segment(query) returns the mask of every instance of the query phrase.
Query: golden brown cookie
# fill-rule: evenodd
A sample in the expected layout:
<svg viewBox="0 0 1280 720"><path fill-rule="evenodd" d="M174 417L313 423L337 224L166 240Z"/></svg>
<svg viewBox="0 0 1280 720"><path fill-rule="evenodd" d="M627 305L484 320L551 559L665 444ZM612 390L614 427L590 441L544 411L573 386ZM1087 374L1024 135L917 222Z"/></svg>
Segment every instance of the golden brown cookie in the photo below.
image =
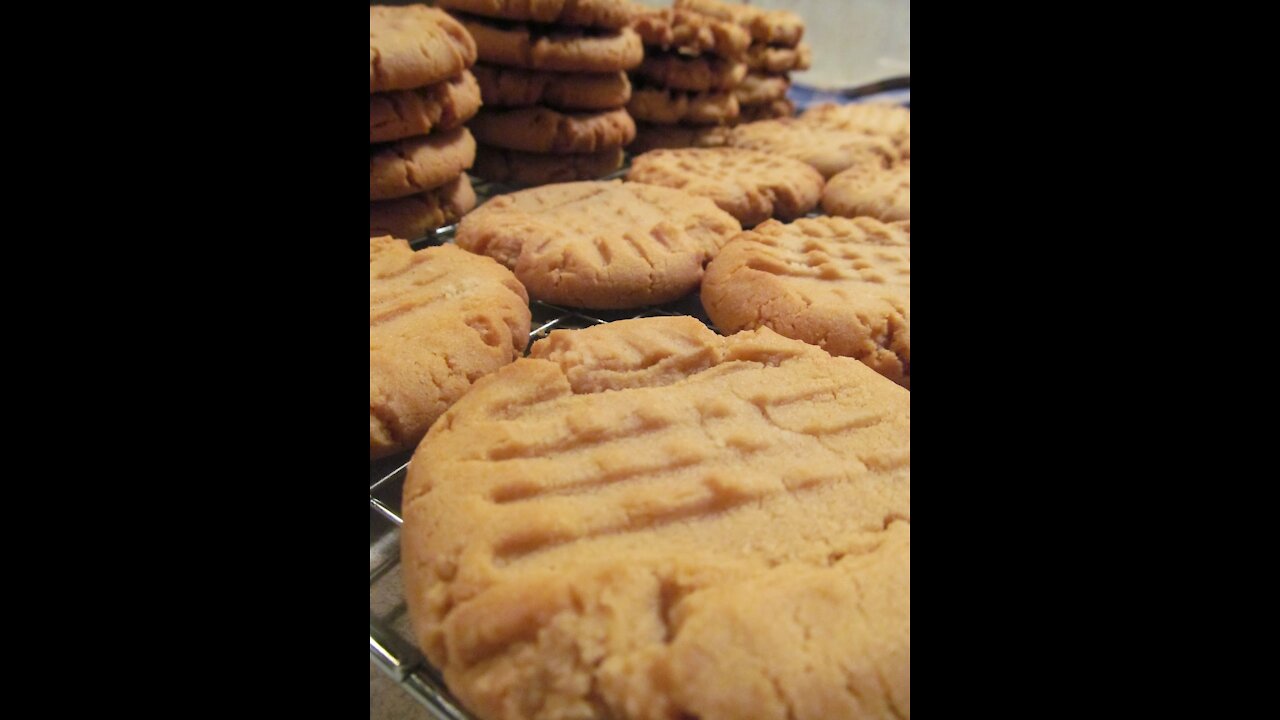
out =
<svg viewBox="0 0 1280 720"><path fill-rule="evenodd" d="M639 87L634 90L626 111L637 120L655 124L716 125L722 124L737 117L739 112L738 102L734 94L727 92L690 92L651 87Z"/></svg>
<svg viewBox="0 0 1280 720"><path fill-rule="evenodd" d="M842 105L825 103L810 107L799 117L805 122L826 128L867 133L888 138L899 148L904 158L909 158L910 128L910 109L891 103L861 103Z"/></svg>
<svg viewBox="0 0 1280 720"><path fill-rule="evenodd" d="M755 72L749 72L733 90L741 106L750 106L770 103L785 98L790 85L789 77L785 74L777 75L772 75Z"/></svg>
<svg viewBox="0 0 1280 720"><path fill-rule="evenodd" d="M484 104L488 108L519 107L543 105L562 110L587 110L600 111L624 107L631 97L632 87L625 72L595 74L543 72L478 64L471 69L478 81Z"/></svg>
<svg viewBox="0 0 1280 720"><path fill-rule="evenodd" d="M745 227L754 226L773 216L786 222L802 216L817 205L823 190L823 178L814 168L800 161L737 148L687 148L670 150L654 150L633 158L627 180L671 187L693 195L708 197L719 207L734 216Z"/></svg>
<svg viewBox="0 0 1280 720"><path fill-rule="evenodd" d="M675 0L674 7L737 23L748 30L754 42L789 47L794 47L802 38L805 27L802 17L794 13L780 10L767 11L744 5L721 2L717 0Z"/></svg>
<svg viewBox="0 0 1280 720"><path fill-rule="evenodd" d="M454 180L430 191L393 200L370 202L370 236L389 235L399 238L416 239L437 228L457 222L463 215L475 207L476 197L468 176L464 173Z"/></svg>
<svg viewBox="0 0 1280 720"><path fill-rule="evenodd" d="M753 45L747 50L746 63L751 70L760 72L777 73L807 70L811 65L811 49L807 44L801 43L794 48L787 48L762 45Z"/></svg>
<svg viewBox="0 0 1280 720"><path fill-rule="evenodd" d="M420 5L403 6L370 6L370 93L416 88L440 82L456 75L473 64L477 56L477 48L471 37L456 20L440 10Z"/></svg>
<svg viewBox="0 0 1280 720"><path fill-rule="evenodd" d="M450 131L405 139L386 144L370 146L370 200L387 200L412 195L436 188L452 180L472 165L475 153L475 141L466 128L462 127Z"/></svg>
<svg viewBox="0 0 1280 720"><path fill-rule="evenodd" d="M888 222L910 219L910 169L909 162L888 167L878 161L858 164L834 176L829 180L822 197L822 208L827 214L848 217L869 216Z"/></svg>
<svg viewBox="0 0 1280 720"><path fill-rule="evenodd" d="M676 125L657 125L645 123L637 123L637 136L628 146L628 150L633 154L643 153L651 150L690 147L717 147L726 145L730 137L730 128L718 126L695 127Z"/></svg>
<svg viewBox="0 0 1280 720"><path fill-rule="evenodd" d="M692 91L731 90L747 75L746 63L707 56L688 57L668 52L648 52L634 73L636 77L664 87Z"/></svg>
<svg viewBox="0 0 1280 720"><path fill-rule="evenodd" d="M472 117L481 105L480 88L471 72L463 71L458 77L417 89L370 94L370 143L384 142L456 128Z"/></svg>
<svg viewBox="0 0 1280 720"><path fill-rule="evenodd" d="M750 35L735 23L726 22L693 12L668 8L646 8L638 7L632 26L640 36L644 44L664 50L678 49L690 54L711 54L738 61L743 60L750 41Z"/></svg>
<svg viewBox="0 0 1280 720"><path fill-rule="evenodd" d="M404 487L401 544L406 602L417 642L456 696L480 719L505 718L807 720L910 717L910 393L848 358L838 358L765 329L722 338L687 316L619 321L585 330L554 332L523 358L481 381L446 414L417 449Z"/></svg>
<svg viewBox="0 0 1280 720"><path fill-rule="evenodd" d="M482 109L471 122L470 128L479 142L490 146L535 153L590 153L619 148L631 142L635 135L635 123L625 109L620 109L595 113L581 112L560 112L544 106L498 110Z"/></svg>
<svg viewBox="0 0 1280 720"><path fill-rule="evenodd" d="M473 255L448 244L414 253L405 241L382 237L370 239L370 458L374 459L414 447L434 421L479 378L522 356L526 346L531 323L527 294L510 272L490 259Z"/></svg>
<svg viewBox="0 0 1280 720"><path fill-rule="evenodd" d="M454 239L461 248L490 256L512 269L534 298L575 307L602 309L642 307L678 299L698 287L704 265L728 239L742 230L739 223L709 200L668 188L615 181L554 184L495 197L467 215L458 226Z"/></svg>
<svg viewBox="0 0 1280 720"><path fill-rule="evenodd" d="M600 179L621 167L624 157L623 149L619 148L592 153L578 154L557 153L553 154L530 153L478 145L475 163L471 172L476 176L489 181L521 186L533 186L576 181Z"/></svg>
<svg viewBox="0 0 1280 720"><path fill-rule="evenodd" d="M469 16L459 18L465 28L474 38L480 60L489 64L539 70L588 73L605 73L629 70L639 65L643 57L643 46L637 34L628 27L613 31L596 31L556 26L535 26L479 20Z"/></svg>
<svg viewBox="0 0 1280 720"><path fill-rule="evenodd" d="M749 105L740 105L739 117L735 120L737 124L792 117L796 108L794 104L789 98L781 98L781 99L761 104Z"/></svg>
<svg viewBox="0 0 1280 720"><path fill-rule="evenodd" d="M437 0L436 5L445 9L484 16L489 18L617 29L627 25L631 16L630 0Z"/></svg>
<svg viewBox="0 0 1280 720"><path fill-rule="evenodd" d="M910 389L910 222L886 224L872 218L822 217L798 220L787 225L772 220L734 238L709 265L701 291L702 302L711 320L725 334L766 326L783 335L820 346L831 354L857 358L893 381Z"/></svg>
<svg viewBox="0 0 1280 720"><path fill-rule="evenodd" d="M791 157L808 163L828 178L853 165L867 154L875 154L890 162L898 161L899 153L891 142L881 137L857 132L823 128L794 118L785 118L778 120L765 120L740 125L732 130L731 145Z"/></svg>

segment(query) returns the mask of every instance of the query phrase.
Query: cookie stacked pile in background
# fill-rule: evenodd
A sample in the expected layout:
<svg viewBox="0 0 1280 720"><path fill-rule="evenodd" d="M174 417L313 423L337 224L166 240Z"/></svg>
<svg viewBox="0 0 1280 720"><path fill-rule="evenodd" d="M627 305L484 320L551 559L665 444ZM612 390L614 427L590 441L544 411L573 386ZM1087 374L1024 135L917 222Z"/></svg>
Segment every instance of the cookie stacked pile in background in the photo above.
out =
<svg viewBox="0 0 1280 720"><path fill-rule="evenodd" d="M473 175L486 180L521 185L535 185L601 177L621 166L624 148L635 136L635 124L625 109L632 90L624 72L640 64L644 50L637 35L628 26L631 12L629 0L439 0L439 6L450 11L475 39L480 62L475 69L485 106L468 125L479 143Z"/></svg>
<svg viewBox="0 0 1280 720"><path fill-rule="evenodd" d="M800 42L804 32L804 21L794 13L778 10L771 11L713 0L675 0L675 7L738 24L750 33L751 42L745 57L749 71L734 91L741 107L736 123L790 116L796 111L794 105L786 96L790 83L788 72L807 70L811 63L811 51L808 45Z"/></svg>
<svg viewBox="0 0 1280 720"><path fill-rule="evenodd" d="M644 61L632 75L635 86L628 108L638 124L637 140L631 148L633 153L657 148L704 147L723 145L727 137L724 128L739 116L739 104L734 90L746 74L746 52L751 39L747 31L734 22L721 20L684 9L652 8L636 5L632 25L646 46Z"/></svg>
<svg viewBox="0 0 1280 720"><path fill-rule="evenodd" d="M454 222L475 206L476 198L465 171L473 164L476 143L463 124L476 113L482 100L475 79L468 70L478 56L475 43L463 27L444 12L421 5L370 7L370 235L415 239L433 229Z"/></svg>

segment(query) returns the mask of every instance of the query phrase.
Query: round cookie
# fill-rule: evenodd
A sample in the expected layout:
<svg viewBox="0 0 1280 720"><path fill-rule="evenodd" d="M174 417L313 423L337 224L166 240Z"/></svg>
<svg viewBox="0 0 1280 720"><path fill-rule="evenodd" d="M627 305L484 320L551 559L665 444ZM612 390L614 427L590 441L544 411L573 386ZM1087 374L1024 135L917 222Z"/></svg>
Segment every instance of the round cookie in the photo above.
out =
<svg viewBox="0 0 1280 720"><path fill-rule="evenodd" d="M856 165L832 177L828 182L822 197L822 207L827 214L847 217L870 216L886 222L910 220L910 167L909 162L888 167L879 162L869 162Z"/></svg>
<svg viewBox="0 0 1280 720"><path fill-rule="evenodd" d="M616 31L598 32L555 26L530 26L506 23L482 22L470 17L460 17L460 21L474 39L480 60L489 64L530 69L587 73L605 73L629 70L640 64L644 54L639 36L629 26Z"/></svg>
<svg viewBox="0 0 1280 720"><path fill-rule="evenodd" d="M458 226L454 240L463 249L493 257L513 270L533 298L574 307L602 309L633 308L676 300L698 287L705 264L727 240L741 231L740 223L709 200L668 188L616 180L554 184L495 197L467 215Z"/></svg>
<svg viewBox="0 0 1280 720"><path fill-rule="evenodd" d="M750 69L761 72L776 73L807 70L811 65L811 48L806 44L802 43L793 48L786 48L763 45L753 45L747 50L746 63Z"/></svg>
<svg viewBox="0 0 1280 720"><path fill-rule="evenodd" d="M405 241L384 237L370 238L370 460L414 447L437 418L479 378L521 357L527 343L531 319L526 292L509 271L488 258L473 255L448 244L414 253Z"/></svg>
<svg viewBox="0 0 1280 720"><path fill-rule="evenodd" d="M531 107L500 110L483 110L471 121L470 128L479 142L490 146L535 153L590 153L622 147L635 137L635 123L624 109L593 113L563 113L546 107Z"/></svg>
<svg viewBox="0 0 1280 720"><path fill-rule="evenodd" d="M894 382L910 389L910 226L907 222L887 224L871 218L803 218L787 225L772 220L740 235L724 247L708 267L700 296L710 319L725 334L766 326L783 335L820 346L831 354L857 358Z"/></svg>
<svg viewBox="0 0 1280 720"><path fill-rule="evenodd" d="M910 429L910 393L859 364L764 329L722 338L688 316L618 321L584 330L553 332L521 359L476 384L433 428L412 459L404 488L401 545L406 603L416 641L452 691L476 717L521 720L550 717L590 719L712 718L730 720L910 717Z"/></svg>
<svg viewBox="0 0 1280 720"><path fill-rule="evenodd" d="M370 143L384 142L456 128L475 115L481 105L481 93L475 77L468 71L463 71L459 76L436 84L416 89L374 94L370 95Z"/></svg>
<svg viewBox="0 0 1280 720"><path fill-rule="evenodd" d="M677 125L658 125L638 122L636 138L628 146L628 150L633 154L643 153L652 150L691 147L718 147L726 145L730 138L729 128L718 126L692 127Z"/></svg>
<svg viewBox="0 0 1280 720"><path fill-rule="evenodd" d="M472 174L489 181L515 185L530 186L599 179L621 167L624 157L623 149L619 148L584 154L536 154L478 145L475 164L472 169Z"/></svg>
<svg viewBox="0 0 1280 720"><path fill-rule="evenodd" d="M634 119L655 124L718 125L736 118L739 113L739 104L734 94L727 92L691 92L650 87L636 88L626 109Z"/></svg>
<svg viewBox="0 0 1280 720"><path fill-rule="evenodd" d="M471 69L478 81L484 105L491 108L543 105L558 109L571 110L603 111L625 106L631 97L632 88L626 72L596 74L543 72L478 64Z"/></svg>
<svg viewBox="0 0 1280 720"><path fill-rule="evenodd" d="M689 194L711 198L717 206L734 216L745 227L754 226L774 216L786 222L802 216L817 205L823 190L823 178L814 168L800 161L737 148L687 148L671 150L654 150L634 158L627 177L629 181L661 185L676 188Z"/></svg>
<svg viewBox="0 0 1280 720"><path fill-rule="evenodd" d="M785 74L779 75L771 75L754 72L749 72L733 91L741 106L759 105L769 103L785 98L790 85L789 77Z"/></svg>
<svg viewBox="0 0 1280 720"><path fill-rule="evenodd" d="M745 5L724 3L717 0L676 0L674 7L737 23L748 30L754 42L789 47L794 47L801 40L805 28L803 20L800 16L792 12L780 10L767 11Z"/></svg>
<svg viewBox="0 0 1280 720"><path fill-rule="evenodd" d="M858 103L842 105L824 103L809 108L799 118L805 122L826 128L860 132L886 137L895 143L905 158L909 158L910 126L910 109L891 103Z"/></svg>
<svg viewBox="0 0 1280 720"><path fill-rule="evenodd" d="M461 217L475 207L476 197L468 176L464 173L454 180L427 192L393 200L370 202L370 236L389 235L399 238L416 239L437 228L457 222Z"/></svg>
<svg viewBox="0 0 1280 720"><path fill-rule="evenodd" d="M688 11L669 8L642 8L638 7L632 26L640 36L644 44L664 50L677 49L690 54L711 54L734 60L742 60L750 43L750 36L744 29L733 23L729 23Z"/></svg>
<svg viewBox="0 0 1280 720"><path fill-rule="evenodd" d="M730 144L734 146L774 153L800 160L814 166L826 179L850 167L869 154L878 155L890 163L899 159L898 152L891 142L883 138L858 132L823 128L794 118L749 122L733 129Z"/></svg>
<svg viewBox="0 0 1280 720"><path fill-rule="evenodd" d="M370 93L411 89L440 82L456 75L473 64L477 56L477 47L472 38L457 21L442 11L422 5L404 6L370 6Z"/></svg>
<svg viewBox="0 0 1280 720"><path fill-rule="evenodd" d="M786 118L793 116L795 109L794 103L788 98L781 99L761 104L749 105L741 105L737 122L739 124L775 119Z"/></svg>
<svg viewBox="0 0 1280 720"><path fill-rule="evenodd" d="M475 140L464 126L450 131L400 140L392 143L370 146L370 200L387 200L417 194L440 186L452 180L472 165L475 153Z"/></svg>
<svg viewBox="0 0 1280 720"><path fill-rule="evenodd" d="M647 52L635 72L636 77L667 88L692 91L731 90L747 75L746 63L708 56L688 57L668 52Z"/></svg>
<svg viewBox="0 0 1280 720"><path fill-rule="evenodd" d="M630 0L437 0L436 4L441 8L484 16L489 18L617 29L626 26L631 18Z"/></svg>

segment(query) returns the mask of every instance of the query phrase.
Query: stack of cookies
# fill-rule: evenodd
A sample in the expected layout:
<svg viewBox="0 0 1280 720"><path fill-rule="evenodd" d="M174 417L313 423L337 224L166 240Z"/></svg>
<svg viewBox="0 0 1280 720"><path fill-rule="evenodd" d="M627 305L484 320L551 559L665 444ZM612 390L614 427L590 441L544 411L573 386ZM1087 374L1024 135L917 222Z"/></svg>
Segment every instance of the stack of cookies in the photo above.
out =
<svg viewBox="0 0 1280 720"><path fill-rule="evenodd" d="M734 90L746 74L746 53L751 37L737 24L679 8L647 8L636 6L632 25L646 46L645 59L632 76L636 86L628 108L638 123L637 141L632 146L633 153L657 148L704 147L723 145L728 137L724 128L739 116L739 103Z"/></svg>
<svg viewBox="0 0 1280 720"><path fill-rule="evenodd" d="M629 0L439 0L438 5L449 10L475 39L480 63L475 67L484 106L469 125L479 144L473 174L486 180L525 186L597 178L621 167L624 147L635 137L635 124L625 108L632 92L625 71L641 63L643 49L637 34L628 28L631 13Z"/></svg>
<svg viewBox="0 0 1280 720"><path fill-rule="evenodd" d="M745 122L789 116L794 113L795 105L786 97L790 84L788 72L807 70L811 62L811 52L809 46L800 42L804 29L803 20L796 14L785 11L767 11L743 5L725 3L718 0L675 0L676 7L740 25L750 33L751 43L746 53L746 61L749 71L734 91L741 108L736 122Z"/></svg>
<svg viewBox="0 0 1280 720"><path fill-rule="evenodd" d="M481 103L479 87L468 69L476 60L475 42L459 23L442 11L423 6L370 6L370 236L388 235L413 240L442 225L453 223L475 206L476 198L465 171L473 164L476 143L463 124L476 113Z"/></svg>

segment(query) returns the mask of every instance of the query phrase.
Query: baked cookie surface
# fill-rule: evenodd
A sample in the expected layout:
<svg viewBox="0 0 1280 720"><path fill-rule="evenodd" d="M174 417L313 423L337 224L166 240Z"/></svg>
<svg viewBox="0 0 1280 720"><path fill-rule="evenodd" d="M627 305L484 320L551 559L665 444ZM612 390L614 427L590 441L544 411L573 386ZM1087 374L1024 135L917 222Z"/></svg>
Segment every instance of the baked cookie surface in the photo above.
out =
<svg viewBox="0 0 1280 720"><path fill-rule="evenodd" d="M733 215L746 228L773 217L788 221L804 215L816 206L823 192L823 178L814 168L798 160L737 148L688 148L673 150L656 150L634 157L627 177L629 181L661 185L713 200L717 206Z"/></svg>
<svg viewBox="0 0 1280 720"><path fill-rule="evenodd" d="M799 118L805 122L826 128L860 132L886 137L896 144L905 159L910 157L910 109L891 103L858 103L842 105L826 103L809 107Z"/></svg>
<svg viewBox="0 0 1280 720"><path fill-rule="evenodd" d="M491 108L543 105L562 110L608 110L625 106L631 97L632 88L628 76L623 72L593 74L544 72L478 64L471 69L477 78L484 104Z"/></svg>
<svg viewBox="0 0 1280 720"><path fill-rule="evenodd" d="M413 240L426 235L429 231L455 222L476 206L476 196L468 176L464 173L455 179L433 190L392 200L370 202L370 237L384 235Z"/></svg>
<svg viewBox="0 0 1280 720"><path fill-rule="evenodd" d="M575 307L602 309L633 308L676 300L698 287L704 265L727 240L742 230L738 221L708 200L665 187L617 181L558 183L495 197L464 217L456 232L455 241L463 249L493 257L513 271L534 298Z"/></svg>
<svg viewBox="0 0 1280 720"><path fill-rule="evenodd" d="M413 252L404 240L380 237L370 238L370 459L374 459L414 447L433 422L478 379L523 355L531 323L526 292L509 271L488 258L476 256L449 245Z"/></svg>
<svg viewBox="0 0 1280 720"><path fill-rule="evenodd" d="M805 28L803 20L800 16L792 12L781 10L765 10L745 5L721 2L717 0L675 0L674 7L737 23L748 30L753 41L792 48L801 40Z"/></svg>
<svg viewBox="0 0 1280 720"><path fill-rule="evenodd" d="M437 0L436 5L441 8L500 19L617 29L627 25L631 18L630 0Z"/></svg>
<svg viewBox="0 0 1280 720"><path fill-rule="evenodd" d="M751 39L748 33L736 24L689 11L670 8L645 8L637 11L632 26L640 36L644 44L665 50L678 49L690 54L711 54L735 60L743 60Z"/></svg>
<svg viewBox="0 0 1280 720"><path fill-rule="evenodd" d="M370 95L370 143L386 142L419 135L426 135L434 131L445 131L458 127L475 115L481 104L480 88L471 72L465 70L457 77L425 87Z"/></svg>
<svg viewBox="0 0 1280 720"><path fill-rule="evenodd" d="M454 179L473 164L475 152L475 140L465 126L450 131L409 138L386 144L370 146L370 200L387 200L412 195L436 188Z"/></svg>
<svg viewBox="0 0 1280 720"><path fill-rule="evenodd" d="M784 98L790 86L789 78L786 74L772 75L755 72L749 72L733 91L742 106L759 105L776 101Z"/></svg>
<svg viewBox="0 0 1280 720"><path fill-rule="evenodd" d="M475 163L471 172L477 176L489 181L526 186L599 179L621 167L624 157L623 149L619 148L592 153L574 154L563 153L551 154L530 153L478 145Z"/></svg>
<svg viewBox="0 0 1280 720"><path fill-rule="evenodd" d="M700 295L709 317L726 334L766 326L784 336L814 344L835 355L857 358L892 381L910 388L910 225L906 222L887 224L871 218L820 217L783 224L772 220L734 238L709 264Z"/></svg>
<svg viewBox="0 0 1280 720"><path fill-rule="evenodd" d="M370 93L411 89L440 82L456 75L473 64L477 56L476 44L459 22L440 10L422 5L404 6L370 6Z"/></svg>
<svg viewBox="0 0 1280 720"><path fill-rule="evenodd" d="M807 122L829 127L848 130L854 130L896 138L906 137L910 135L910 109L893 103L868 102L841 105L832 103L823 103L809 107L800 117Z"/></svg>
<svg viewBox="0 0 1280 720"><path fill-rule="evenodd" d="M803 122L796 117L752 122L735 127L732 132L730 145L774 153L806 162L816 168L826 179L862 161L869 155L875 155L889 163L896 162L900 156L894 144L885 138L854 131L827 128Z"/></svg>
<svg viewBox="0 0 1280 720"><path fill-rule="evenodd" d="M746 63L750 69L761 72L776 73L807 70L811 65L812 56L811 49L807 44L802 43L793 48L785 48L762 45L754 45L749 48L746 58Z"/></svg>
<svg viewBox="0 0 1280 720"><path fill-rule="evenodd" d="M910 394L856 362L762 329L725 338L687 317L619 321L587 330L554 332L523 359L482 380L433 427L413 458L404 490L402 550L406 598L417 641L457 697L481 719L496 718L668 718L813 720L910 717Z"/></svg>
<svg viewBox="0 0 1280 720"><path fill-rule="evenodd" d="M693 92L651 87L639 87L634 90L627 106L627 113L637 120L655 124L718 125L736 118L739 113L739 103L734 93L709 91Z"/></svg>
<svg viewBox="0 0 1280 720"><path fill-rule="evenodd" d="M475 40L479 59L489 64L538 70L590 73L605 73L629 70L637 66L643 58L643 46L638 35L629 26L613 31L597 31L556 26L536 26L480 20L472 16L462 16L458 19Z"/></svg>
<svg viewBox="0 0 1280 720"><path fill-rule="evenodd" d="M667 88L692 91L731 90L747 75L747 65L743 62L708 56L691 57L669 52L646 52L643 59L634 72L637 77Z"/></svg>
<svg viewBox="0 0 1280 720"><path fill-rule="evenodd" d="M620 148L631 142L635 135L635 123L625 109L596 112L562 112L544 107L529 107L506 109L482 109L469 125L479 143L491 146L534 153L592 153Z"/></svg>
<svg viewBox="0 0 1280 720"><path fill-rule="evenodd" d="M827 214L846 217L870 216L886 222L910 220L910 162L887 167L878 162L869 162L856 165L832 177L828 182L822 196L822 207Z"/></svg>

